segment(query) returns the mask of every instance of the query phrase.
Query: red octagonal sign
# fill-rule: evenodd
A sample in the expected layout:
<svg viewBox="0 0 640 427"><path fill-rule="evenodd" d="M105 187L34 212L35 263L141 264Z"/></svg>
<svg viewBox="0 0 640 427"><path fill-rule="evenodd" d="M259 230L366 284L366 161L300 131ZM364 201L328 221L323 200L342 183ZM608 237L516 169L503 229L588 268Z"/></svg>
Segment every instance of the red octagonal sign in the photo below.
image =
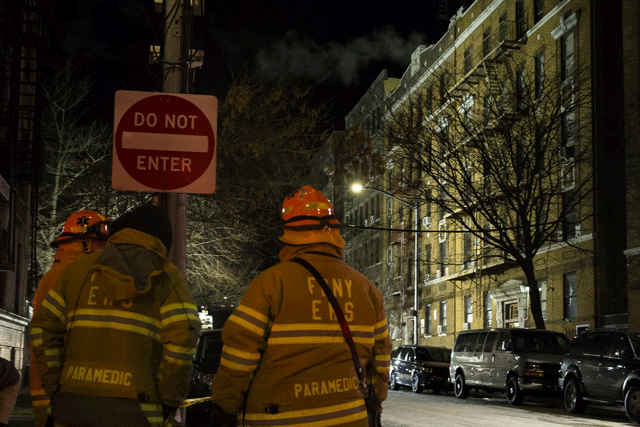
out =
<svg viewBox="0 0 640 427"><path fill-rule="evenodd" d="M213 193L215 189L216 133L217 97L210 96L125 91L117 91L115 99L114 130L114 152L112 170L112 186L118 190L174 192L193 193Z"/></svg>

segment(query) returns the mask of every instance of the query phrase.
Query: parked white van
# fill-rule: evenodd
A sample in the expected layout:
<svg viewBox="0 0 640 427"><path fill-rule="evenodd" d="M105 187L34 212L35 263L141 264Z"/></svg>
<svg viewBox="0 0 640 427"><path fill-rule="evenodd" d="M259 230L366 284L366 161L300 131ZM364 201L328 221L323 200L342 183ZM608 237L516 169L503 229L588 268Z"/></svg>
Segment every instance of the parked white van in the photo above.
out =
<svg viewBox="0 0 640 427"><path fill-rule="evenodd" d="M558 381L559 370L563 355L569 343L569 339L562 333L545 330L518 328L468 330L460 332L453 347L450 368L450 375L454 382L454 392L459 399L466 399L469 395L470 389L493 391L506 391L507 401L513 405L521 405L526 394L555 392L559 394Z"/></svg>

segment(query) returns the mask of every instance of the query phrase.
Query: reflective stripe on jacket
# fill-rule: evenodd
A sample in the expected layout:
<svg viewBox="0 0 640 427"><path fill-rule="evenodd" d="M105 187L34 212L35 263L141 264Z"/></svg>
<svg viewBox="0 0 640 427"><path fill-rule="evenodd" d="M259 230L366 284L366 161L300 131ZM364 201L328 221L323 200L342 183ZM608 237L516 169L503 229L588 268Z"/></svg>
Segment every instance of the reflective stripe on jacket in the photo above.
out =
<svg viewBox="0 0 640 427"><path fill-rule="evenodd" d="M330 425L365 426L367 415L351 355L333 310L314 277L301 266L288 260L296 256L306 259L320 272L334 292L351 330L362 366L367 368L368 382L373 381L381 401L386 398L391 345L388 334L382 295L370 281L340 259L341 251L332 245L319 244L296 247L286 246L280 253L281 262L265 271L250 283L238 307L225 324L223 331L223 350L220 367L212 385L213 400L226 412L233 413L241 409L244 392L249 388L245 411L240 415L239 424L250 426Z"/></svg>
<svg viewBox="0 0 640 427"><path fill-rule="evenodd" d="M125 228L110 238L104 251L87 255L65 268L51 290L47 294L40 309L32 319L31 336L36 361L46 393L50 398L59 384L59 391L75 394L136 399L145 403L153 414L152 425L159 425L161 418L156 415L160 404L176 407L184 397L200 325L198 313L188 286L175 266L164 256L166 249L159 239L136 230Z"/></svg>

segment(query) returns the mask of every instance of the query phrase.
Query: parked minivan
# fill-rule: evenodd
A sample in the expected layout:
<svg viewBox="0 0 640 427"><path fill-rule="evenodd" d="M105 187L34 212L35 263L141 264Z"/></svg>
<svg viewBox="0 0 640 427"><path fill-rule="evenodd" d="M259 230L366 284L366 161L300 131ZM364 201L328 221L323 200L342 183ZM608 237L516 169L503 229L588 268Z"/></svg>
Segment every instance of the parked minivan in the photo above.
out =
<svg viewBox="0 0 640 427"><path fill-rule="evenodd" d="M467 399L471 388L489 391L506 391L507 401L513 405L521 405L526 394L553 392L559 394L558 380L560 365L564 353L570 341L564 334L546 330L519 328L495 328L463 331L457 336L452 352L450 368L450 375L454 382L454 394L461 399Z"/></svg>

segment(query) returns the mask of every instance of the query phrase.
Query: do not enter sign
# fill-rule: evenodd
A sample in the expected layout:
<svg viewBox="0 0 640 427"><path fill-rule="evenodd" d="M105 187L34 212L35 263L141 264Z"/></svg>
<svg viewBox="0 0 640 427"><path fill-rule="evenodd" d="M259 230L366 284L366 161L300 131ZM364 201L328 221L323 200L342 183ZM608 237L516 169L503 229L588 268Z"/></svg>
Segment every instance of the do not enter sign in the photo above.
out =
<svg viewBox="0 0 640 427"><path fill-rule="evenodd" d="M217 97L211 96L125 91L117 91L115 99L114 130L114 152L112 170L112 186L118 190L174 192L193 193L213 193L215 188L216 133Z"/></svg>

